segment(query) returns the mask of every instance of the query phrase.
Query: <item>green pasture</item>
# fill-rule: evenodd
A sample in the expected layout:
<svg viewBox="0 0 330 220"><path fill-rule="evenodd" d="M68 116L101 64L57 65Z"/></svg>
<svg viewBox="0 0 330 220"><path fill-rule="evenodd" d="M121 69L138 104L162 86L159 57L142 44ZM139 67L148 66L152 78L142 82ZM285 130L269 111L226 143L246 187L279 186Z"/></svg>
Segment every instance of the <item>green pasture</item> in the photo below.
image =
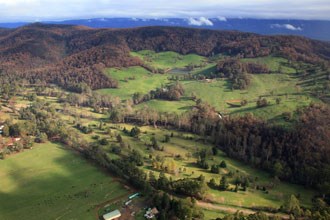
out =
<svg viewBox="0 0 330 220"><path fill-rule="evenodd" d="M96 219L96 212L95 208L98 204L124 196L129 192L118 182L111 177L103 172L98 168L86 161L79 155L71 151L64 148L58 144L46 143L48 144L37 144L33 149L11 156L0 162L0 219L27 219L31 220L48 219L84 219L89 220Z"/></svg>

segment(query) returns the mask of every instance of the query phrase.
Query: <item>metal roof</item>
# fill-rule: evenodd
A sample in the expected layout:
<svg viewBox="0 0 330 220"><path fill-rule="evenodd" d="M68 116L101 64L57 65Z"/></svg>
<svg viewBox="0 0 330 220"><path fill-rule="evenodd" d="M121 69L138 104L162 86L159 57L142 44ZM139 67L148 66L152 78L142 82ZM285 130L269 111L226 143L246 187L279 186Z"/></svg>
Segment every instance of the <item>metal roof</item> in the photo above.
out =
<svg viewBox="0 0 330 220"><path fill-rule="evenodd" d="M119 210L115 210L111 212L104 215L103 216L104 220L111 220L117 218L118 218L122 215L121 214Z"/></svg>

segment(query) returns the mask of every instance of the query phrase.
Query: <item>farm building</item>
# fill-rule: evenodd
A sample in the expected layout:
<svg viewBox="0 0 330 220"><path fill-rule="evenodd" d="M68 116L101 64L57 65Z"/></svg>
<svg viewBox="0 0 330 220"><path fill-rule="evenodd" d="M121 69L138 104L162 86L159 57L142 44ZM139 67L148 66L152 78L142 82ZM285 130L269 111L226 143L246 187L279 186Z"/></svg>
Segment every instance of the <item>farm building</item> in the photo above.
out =
<svg viewBox="0 0 330 220"><path fill-rule="evenodd" d="M127 200L129 201L125 202L125 206L128 206L131 202L132 204L132 200Z"/></svg>
<svg viewBox="0 0 330 220"><path fill-rule="evenodd" d="M103 219L106 220L113 220L118 219L121 215L120 211L119 210L115 210L111 212L103 215Z"/></svg>
<svg viewBox="0 0 330 220"><path fill-rule="evenodd" d="M152 219L153 218L158 214L159 214L159 212L155 206L153 209L149 208L146 212L144 216L148 219Z"/></svg>
<svg viewBox="0 0 330 220"><path fill-rule="evenodd" d="M130 196L129 197L130 200L135 198L139 196L140 194L141 193L136 193Z"/></svg>

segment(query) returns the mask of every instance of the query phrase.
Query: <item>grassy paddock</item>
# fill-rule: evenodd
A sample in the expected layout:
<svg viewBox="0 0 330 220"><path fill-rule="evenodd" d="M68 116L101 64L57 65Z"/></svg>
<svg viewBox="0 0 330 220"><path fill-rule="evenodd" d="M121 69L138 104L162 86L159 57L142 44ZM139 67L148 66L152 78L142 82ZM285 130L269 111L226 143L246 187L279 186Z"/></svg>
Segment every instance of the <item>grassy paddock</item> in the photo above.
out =
<svg viewBox="0 0 330 220"><path fill-rule="evenodd" d="M128 68L121 69L111 68L106 70L106 74L115 79L119 81L119 88L111 89L113 88L98 90L104 94L108 94L119 97L124 100L131 98L134 93L139 92L143 94L146 94L152 90L156 89L169 82L168 75L154 74L148 71L141 67L132 67Z"/></svg>
<svg viewBox="0 0 330 220"><path fill-rule="evenodd" d="M170 51L166 52L157 53L153 51L147 50L144 50L136 52L131 52L131 56L136 56L143 60L146 63L155 68L162 69L184 68L185 67L191 64L199 65L205 61L206 61L206 58L195 54L182 55L175 52Z"/></svg>
<svg viewBox="0 0 330 220"><path fill-rule="evenodd" d="M122 185L83 159L79 156L57 144L48 143L46 144L39 144L31 150L11 156L0 162L0 219L27 219L31 220L48 219L96 219L96 212L94 209L97 204L124 196L129 193Z"/></svg>
<svg viewBox="0 0 330 220"><path fill-rule="evenodd" d="M256 189L256 186L268 186L275 181L268 173L251 167L236 160L228 158L225 153L219 151L217 156L209 156L207 161L209 165L218 164L223 160L227 162L227 168L220 170L220 174L214 174L207 170L202 169L195 165L197 158L194 156L196 152L202 149L211 150L212 146L198 141L198 136L183 132L174 131L146 126L139 127L142 132L138 138L133 138L123 133L122 130L125 127L128 131L134 126L127 124L119 124L115 125L109 125L113 128L112 132L121 134L125 143L129 143L130 148L126 147L122 148L122 154L128 154L131 148L141 152L145 158L145 164L143 168L147 173L152 172L158 177L160 170L153 169L149 157L155 158L159 156L164 159L164 165L174 162L175 170L185 170L182 172L177 172L174 174L167 173L166 175L174 179L197 177L203 175L207 182L213 177L218 184L222 175L226 174L230 171L248 176L257 180L251 184L247 191L232 192L230 191L220 191L207 187L206 197L216 205L226 206L238 209L243 208L252 209L255 207L268 207L279 208L287 197L292 194L296 195L300 194L301 204L307 206L311 206L311 199L315 193L313 190L309 190L297 185L282 182L276 183L275 187L268 189L268 192ZM160 146L164 147L164 151L149 150L145 143L149 144L149 140L153 135L158 141ZM167 144L162 142L166 134L170 135L172 132L174 136ZM232 184L234 180L229 178L231 184L230 188L235 188ZM206 214L211 214L215 210L209 210ZM115 143L114 137L109 140ZM181 159L176 158L179 154ZM109 157L113 154L109 152Z"/></svg>

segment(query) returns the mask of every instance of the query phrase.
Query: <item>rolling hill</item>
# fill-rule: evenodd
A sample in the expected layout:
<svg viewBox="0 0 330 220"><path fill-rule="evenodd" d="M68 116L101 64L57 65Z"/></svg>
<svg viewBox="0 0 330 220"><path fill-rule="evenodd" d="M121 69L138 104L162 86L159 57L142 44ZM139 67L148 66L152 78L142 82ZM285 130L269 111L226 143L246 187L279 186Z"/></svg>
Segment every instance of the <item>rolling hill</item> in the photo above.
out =
<svg viewBox="0 0 330 220"><path fill-rule="evenodd" d="M330 55L330 44L301 37L291 36L266 36L255 34L232 31L219 31L172 27L149 27L126 29L95 29L82 26L62 25L52 25L37 23L14 29L0 29L0 68L3 74L10 74L13 79L25 79L33 83L37 83L41 81L57 84L67 89L74 90L80 82L84 82L94 89L118 86L116 81L103 75L104 67L116 67L145 66L142 60L130 55L130 51L151 50L158 52L173 51L182 54L192 53L205 56L212 56L216 54L224 54L246 58L261 57L270 55L281 56L293 60L315 63L322 62L328 62Z"/></svg>

